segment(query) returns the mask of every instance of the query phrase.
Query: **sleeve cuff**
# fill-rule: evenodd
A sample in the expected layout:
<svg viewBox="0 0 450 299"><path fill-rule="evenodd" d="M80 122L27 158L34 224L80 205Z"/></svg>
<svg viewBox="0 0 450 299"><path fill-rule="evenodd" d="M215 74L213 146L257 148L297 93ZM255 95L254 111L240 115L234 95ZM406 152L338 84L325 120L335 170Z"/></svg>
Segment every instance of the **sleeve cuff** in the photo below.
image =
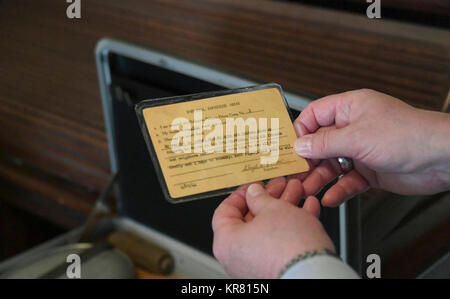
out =
<svg viewBox="0 0 450 299"><path fill-rule="evenodd" d="M352 268L337 258L329 255L320 255L302 260L290 267L280 278L283 279L356 279L360 278Z"/></svg>

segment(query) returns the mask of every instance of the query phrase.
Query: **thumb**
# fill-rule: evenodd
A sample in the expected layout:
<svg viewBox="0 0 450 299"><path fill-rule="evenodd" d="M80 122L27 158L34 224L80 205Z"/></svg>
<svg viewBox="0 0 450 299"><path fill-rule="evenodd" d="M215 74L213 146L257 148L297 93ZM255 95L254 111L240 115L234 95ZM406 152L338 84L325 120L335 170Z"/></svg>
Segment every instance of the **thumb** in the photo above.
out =
<svg viewBox="0 0 450 299"><path fill-rule="evenodd" d="M312 134L302 136L295 141L294 148L297 154L305 158L316 159L324 159L333 158L341 156L352 158L353 154L353 147L349 145L352 144L350 140L352 135L349 131L348 127L338 128L340 129L332 128L324 130L320 130Z"/></svg>
<svg viewBox="0 0 450 299"><path fill-rule="evenodd" d="M264 187L258 184L251 184L248 188L246 194L246 201L250 212L255 216L257 216L264 207L272 200L274 200L264 188Z"/></svg>

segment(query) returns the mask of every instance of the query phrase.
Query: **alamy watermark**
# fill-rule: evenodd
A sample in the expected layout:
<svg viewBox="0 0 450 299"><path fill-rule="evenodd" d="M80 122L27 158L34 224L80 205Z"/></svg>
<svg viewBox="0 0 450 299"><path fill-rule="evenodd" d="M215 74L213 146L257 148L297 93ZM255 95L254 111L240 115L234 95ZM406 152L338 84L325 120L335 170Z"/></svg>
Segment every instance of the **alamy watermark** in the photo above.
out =
<svg viewBox="0 0 450 299"><path fill-rule="evenodd" d="M259 153L268 154L260 157L260 164L274 164L278 161L279 155L279 118L270 118L270 129L268 129L268 118L262 118L256 119L252 117L246 119L240 118L225 118L225 139L224 136L224 126L222 122L219 118L208 118L203 121L202 110L194 110L194 116L193 125L187 118L181 117L174 119L171 124L171 131L179 131L172 137L171 147L173 152L177 154L184 153L219 153L235 153L246 153L246 141L248 135L248 153L257 153L259 144ZM204 137L203 133L209 131ZM267 144L270 137L270 145ZM225 150L224 147L224 138L225 140Z"/></svg>
<svg viewBox="0 0 450 299"><path fill-rule="evenodd" d="M79 255L77 254L69 254L66 259L66 262L71 264L67 267L66 274L67 278L71 279L74 278L81 278L81 260Z"/></svg>
<svg viewBox="0 0 450 299"><path fill-rule="evenodd" d="M67 18L72 19L77 18L77 19L81 18L81 0L66 0L67 3L72 3L67 7L66 12Z"/></svg>
<svg viewBox="0 0 450 299"><path fill-rule="evenodd" d="M369 19L372 19L377 18L377 19L381 18L381 0L366 0L367 2L368 3L372 3L367 7L366 14Z"/></svg>
<svg viewBox="0 0 450 299"><path fill-rule="evenodd" d="M369 254L366 259L366 263L369 263L366 270L366 274L367 278L371 279L374 278L381 278L381 259L379 255L377 254Z"/></svg>

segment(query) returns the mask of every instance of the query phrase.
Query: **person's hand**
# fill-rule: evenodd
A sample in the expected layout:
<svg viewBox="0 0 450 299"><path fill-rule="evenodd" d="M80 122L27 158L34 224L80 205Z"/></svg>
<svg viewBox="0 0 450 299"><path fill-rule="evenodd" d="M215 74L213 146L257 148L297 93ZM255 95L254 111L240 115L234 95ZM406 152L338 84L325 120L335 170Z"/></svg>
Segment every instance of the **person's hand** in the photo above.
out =
<svg viewBox="0 0 450 299"><path fill-rule="evenodd" d="M303 188L301 182L296 179L292 179L287 182L284 178L278 178L269 182L265 189L261 183L241 186L220 204L213 215L212 225L214 233L213 252L218 261L222 264L229 275L235 278L276 278L287 263L300 254L315 250L327 249L334 252L334 247L318 218L320 211L320 205L317 199L311 196L306 199L302 209L297 206L303 195Z"/></svg>
<svg viewBox="0 0 450 299"><path fill-rule="evenodd" d="M355 195L366 190L369 186L405 195L418 194L430 194L444 191L450 188L450 116L447 114L416 109L393 97L371 90L363 89L325 97L309 104L294 122L297 133L300 137L293 146L300 156L310 159L312 168L309 173L296 176L303 181L306 195L315 194L342 172L335 157L347 157L353 159L354 169L345 175L323 195L322 204L326 206L336 206Z"/></svg>

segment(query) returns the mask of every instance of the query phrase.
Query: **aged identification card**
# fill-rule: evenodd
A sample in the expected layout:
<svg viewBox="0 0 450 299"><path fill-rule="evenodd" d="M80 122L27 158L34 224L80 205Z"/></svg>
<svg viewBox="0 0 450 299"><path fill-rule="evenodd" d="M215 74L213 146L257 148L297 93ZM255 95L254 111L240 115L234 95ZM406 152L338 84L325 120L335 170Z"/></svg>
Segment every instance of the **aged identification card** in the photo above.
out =
<svg viewBox="0 0 450 299"><path fill-rule="evenodd" d="M259 86L226 91L144 101L137 105L136 109L148 147L166 197L171 203L214 196L231 192L237 185L303 172L309 170L307 162L293 151L293 144L296 138L291 118L280 86L276 84L268 84Z"/></svg>

